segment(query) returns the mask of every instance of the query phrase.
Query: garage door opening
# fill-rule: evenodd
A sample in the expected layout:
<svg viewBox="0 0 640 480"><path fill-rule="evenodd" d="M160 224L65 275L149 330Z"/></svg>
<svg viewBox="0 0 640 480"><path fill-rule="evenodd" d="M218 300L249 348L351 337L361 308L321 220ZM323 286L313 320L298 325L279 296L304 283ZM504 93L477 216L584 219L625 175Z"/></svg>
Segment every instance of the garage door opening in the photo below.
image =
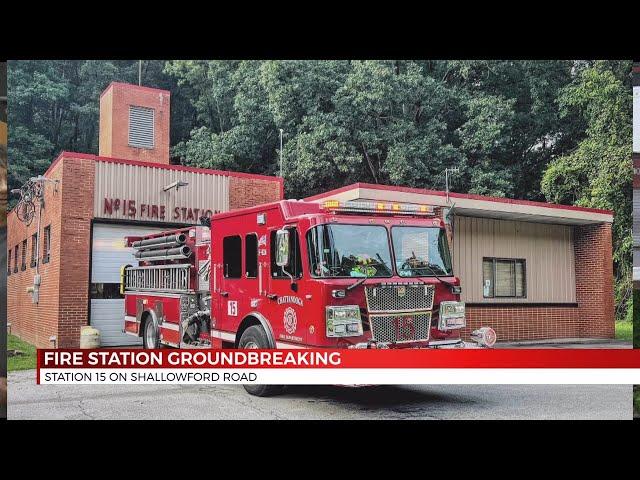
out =
<svg viewBox="0 0 640 480"><path fill-rule="evenodd" d="M133 249L126 247L124 236L144 235L169 230L170 226L165 228L112 224L100 224L96 223L93 227L91 262L90 311L90 325L99 330L101 335L101 347L142 345L142 341L136 337L122 333L124 314L124 298L120 293L120 270L123 265L134 265L138 263L133 254Z"/></svg>

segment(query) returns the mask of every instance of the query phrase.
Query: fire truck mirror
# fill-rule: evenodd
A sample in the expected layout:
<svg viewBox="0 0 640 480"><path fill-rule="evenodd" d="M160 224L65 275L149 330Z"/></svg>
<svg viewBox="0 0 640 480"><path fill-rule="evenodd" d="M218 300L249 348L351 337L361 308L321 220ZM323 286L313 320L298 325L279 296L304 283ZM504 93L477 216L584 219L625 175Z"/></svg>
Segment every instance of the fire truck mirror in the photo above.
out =
<svg viewBox="0 0 640 480"><path fill-rule="evenodd" d="M289 231L285 229L276 231L276 265L280 267L287 267L289 263Z"/></svg>

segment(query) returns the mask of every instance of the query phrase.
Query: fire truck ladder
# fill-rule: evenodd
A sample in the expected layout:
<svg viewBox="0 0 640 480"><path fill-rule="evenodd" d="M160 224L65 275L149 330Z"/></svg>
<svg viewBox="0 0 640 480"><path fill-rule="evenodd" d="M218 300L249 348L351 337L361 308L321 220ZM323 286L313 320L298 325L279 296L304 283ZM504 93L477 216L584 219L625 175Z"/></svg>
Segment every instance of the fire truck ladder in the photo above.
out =
<svg viewBox="0 0 640 480"><path fill-rule="evenodd" d="M150 291L161 291L175 293L181 293L190 291L190 264L173 264L171 265L158 265L134 267L128 267L125 271L125 290Z"/></svg>

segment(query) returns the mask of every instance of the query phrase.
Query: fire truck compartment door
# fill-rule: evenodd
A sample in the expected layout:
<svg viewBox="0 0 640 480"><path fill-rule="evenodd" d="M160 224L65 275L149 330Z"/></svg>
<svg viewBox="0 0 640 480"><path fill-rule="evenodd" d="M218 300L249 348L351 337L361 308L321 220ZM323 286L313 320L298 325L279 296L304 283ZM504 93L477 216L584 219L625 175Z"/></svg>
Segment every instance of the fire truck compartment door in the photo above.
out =
<svg viewBox="0 0 640 480"><path fill-rule="evenodd" d="M93 227L92 248L91 254L90 325L99 330L101 347L115 346L138 345L143 342L134 336L122 333L124 322L124 300L120 294L119 290L121 266L126 264L137 265L137 261L133 256L133 249L125 247L124 236L143 235L167 230L166 228L146 227L140 227L131 225L103 224L96 223Z"/></svg>

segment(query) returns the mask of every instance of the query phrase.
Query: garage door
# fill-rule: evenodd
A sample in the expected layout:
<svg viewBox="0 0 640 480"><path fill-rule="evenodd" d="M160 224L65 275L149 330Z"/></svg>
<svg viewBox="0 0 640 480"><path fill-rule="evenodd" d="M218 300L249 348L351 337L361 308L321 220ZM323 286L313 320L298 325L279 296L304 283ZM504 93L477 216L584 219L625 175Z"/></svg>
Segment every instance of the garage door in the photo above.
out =
<svg viewBox="0 0 640 480"><path fill-rule="evenodd" d="M165 230L167 228L141 227L128 225L94 224L93 231L91 279L91 303L90 324L101 332L101 345L106 347L111 346L126 346L142 344L139 339L122 333L124 312L124 300L119 292L120 282L120 269L122 265L130 264L136 265L132 249L125 247L124 236L144 235Z"/></svg>

